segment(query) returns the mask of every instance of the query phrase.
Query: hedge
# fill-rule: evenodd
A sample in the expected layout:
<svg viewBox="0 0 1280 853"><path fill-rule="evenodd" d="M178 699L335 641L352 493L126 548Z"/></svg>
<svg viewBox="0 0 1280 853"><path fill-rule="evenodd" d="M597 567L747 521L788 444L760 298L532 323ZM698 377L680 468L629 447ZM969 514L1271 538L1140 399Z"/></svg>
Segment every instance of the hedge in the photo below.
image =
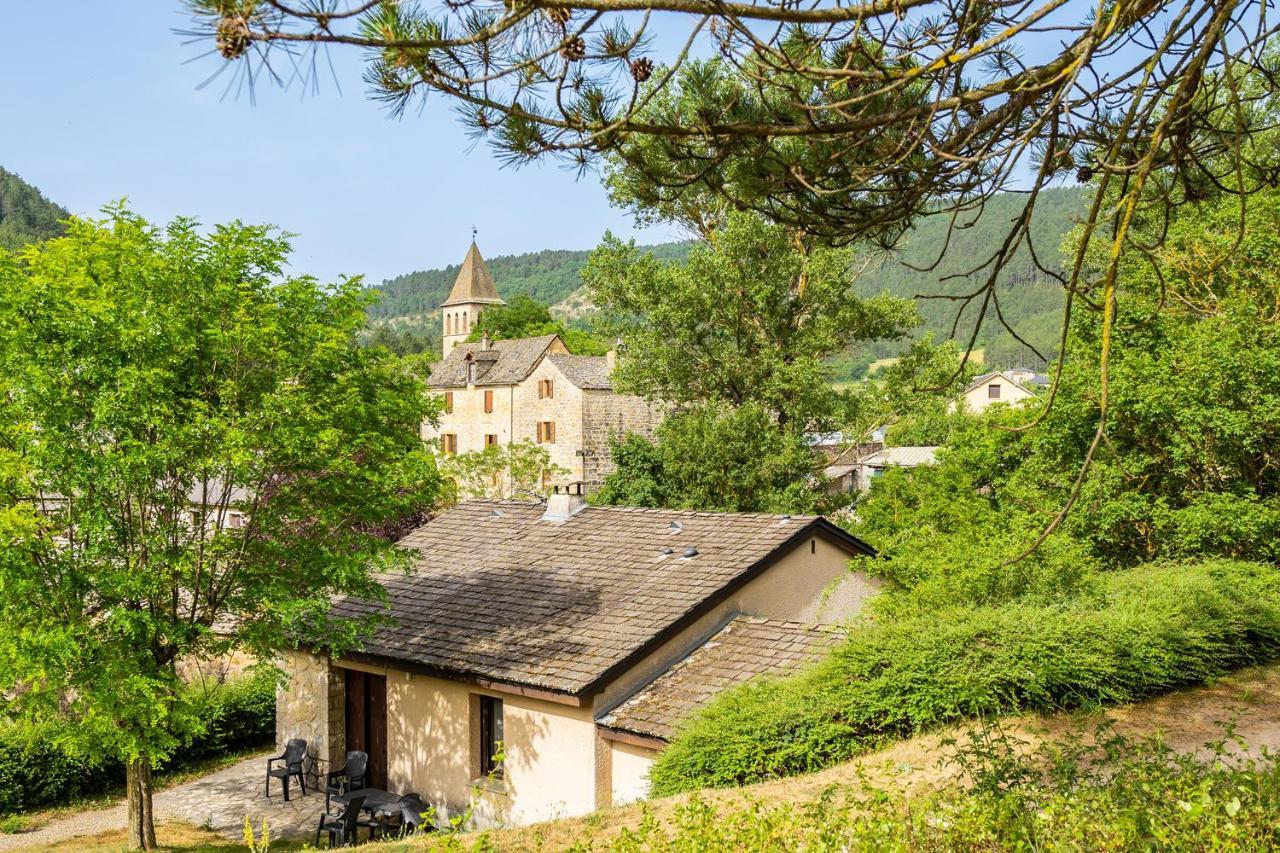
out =
<svg viewBox="0 0 1280 853"><path fill-rule="evenodd" d="M0 721L0 814L16 813L63 804L81 797L105 793L124 785L125 767L119 760L90 757L70 751L61 744L60 734L65 721L35 722ZM202 692L196 701L201 720L200 731L161 769L180 770L198 761L242 748L264 745L274 737L275 680L273 674L265 672Z"/></svg>
<svg viewBox="0 0 1280 853"><path fill-rule="evenodd" d="M1055 606L1012 603L1001 607L957 607L862 627L815 667L789 678L755 681L721 695L686 725L650 771L653 793L660 795L702 787L733 786L821 769L893 740L965 718L1020 711L1042 712L1129 702L1181 687L1199 684L1235 669L1280 655L1280 573L1275 567L1222 560L1192 565L1153 565L1105 575L1094 595Z"/></svg>

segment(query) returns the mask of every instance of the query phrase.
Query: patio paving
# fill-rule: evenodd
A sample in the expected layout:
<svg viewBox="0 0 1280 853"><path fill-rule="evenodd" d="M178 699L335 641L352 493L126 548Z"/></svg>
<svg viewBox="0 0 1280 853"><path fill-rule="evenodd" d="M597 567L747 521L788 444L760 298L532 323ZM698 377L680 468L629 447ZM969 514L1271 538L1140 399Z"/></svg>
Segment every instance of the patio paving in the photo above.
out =
<svg viewBox="0 0 1280 853"><path fill-rule="evenodd" d="M211 829L232 840L241 840L245 815L249 816L256 832L265 818L273 838L313 839L320 812L324 810L324 794L310 791L303 797L295 782L291 787L291 802L284 802L278 780L273 780L271 799L264 797L265 763L268 753L263 753L211 774L170 788L156 794L153 802L157 822L180 820ZM40 846L125 827L128 809L122 804L54 821L34 831L0 836L0 851Z"/></svg>

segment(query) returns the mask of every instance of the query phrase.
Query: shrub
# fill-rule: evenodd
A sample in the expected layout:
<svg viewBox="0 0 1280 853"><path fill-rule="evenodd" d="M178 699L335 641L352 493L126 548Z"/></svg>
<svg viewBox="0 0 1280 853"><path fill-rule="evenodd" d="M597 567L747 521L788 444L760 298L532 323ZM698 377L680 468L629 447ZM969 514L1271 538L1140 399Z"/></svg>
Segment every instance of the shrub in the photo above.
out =
<svg viewBox="0 0 1280 853"><path fill-rule="evenodd" d="M125 766L116 759L91 756L69 748L63 731L70 723L62 721L0 721L0 815L59 805L79 798L106 793L124 784ZM275 679L272 673L265 672L207 689L191 687L199 692L195 698L199 723L198 732L175 753L175 759L161 769L180 770L195 762L233 750L265 744L274 736Z"/></svg>
<svg viewBox="0 0 1280 853"><path fill-rule="evenodd" d="M820 769L896 738L969 717L1025 710L1042 712L1126 702L1206 680L1280 653L1280 574L1273 567L1222 560L1195 565L1154 565L1101 576L1093 594L1057 605L1014 603L999 607L956 607L862 627L814 668L788 678L755 681L721 695L686 725L652 768L651 783L656 795L709 786L732 786Z"/></svg>
<svg viewBox="0 0 1280 853"><path fill-rule="evenodd" d="M639 826L609 838L582 837L572 851L758 851L788 849L862 851L1044 850L1080 851L1181 850L1265 850L1280 845L1280 766L1264 750L1261 759L1234 760L1218 746L1214 761L1201 762L1192 755L1176 755L1156 740L1138 741L1115 737L1104 731L1093 745L1044 746L1030 754L1003 750L1000 739L979 741L995 748L978 755L957 755L972 772L969 785L956 784L908 801L895 793L867 786L833 785L810 801L719 806L697 796L675 808L669 820L661 821L647 810ZM982 784L984 777L1000 784Z"/></svg>

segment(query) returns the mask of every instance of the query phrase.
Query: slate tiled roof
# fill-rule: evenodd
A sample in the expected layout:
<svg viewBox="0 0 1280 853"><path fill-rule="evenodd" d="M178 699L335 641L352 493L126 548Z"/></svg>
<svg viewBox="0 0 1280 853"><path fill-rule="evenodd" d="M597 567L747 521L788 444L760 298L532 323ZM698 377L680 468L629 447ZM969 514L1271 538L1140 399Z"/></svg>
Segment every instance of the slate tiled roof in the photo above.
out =
<svg viewBox="0 0 1280 853"><path fill-rule="evenodd" d="M841 636L839 629L739 616L734 619L705 643L596 722L605 727L640 735L670 740L681 723L720 692L757 676L779 674L794 670L815 659Z"/></svg>
<svg viewBox="0 0 1280 853"><path fill-rule="evenodd" d="M471 353L477 362L477 384L490 385L513 385L526 378L558 336L552 334L535 337L493 341L490 350L484 350L482 342L460 343L433 370L428 381L432 388L466 387L467 382L466 369L467 355Z"/></svg>
<svg viewBox="0 0 1280 853"><path fill-rule="evenodd" d="M897 466L902 467L911 467L936 464L938 446L907 446L905 447L886 447L861 459L860 464L875 467Z"/></svg>
<svg viewBox="0 0 1280 853"><path fill-rule="evenodd" d="M745 582L790 544L821 534L856 554L871 550L822 518L710 513L589 506L562 522L544 521L542 503L475 501L458 505L404 538L400 544L420 552L414 573L381 576L395 625L381 628L362 650L375 657L411 663L434 671L529 686L576 695L585 694L666 633L714 605L717 595ZM373 605L350 598L334 602L338 616L368 613ZM697 548L696 556L683 557L685 548Z"/></svg>
<svg viewBox="0 0 1280 853"><path fill-rule="evenodd" d="M586 390L596 389L603 390L611 390L612 386L607 358L567 354L552 354L548 357L565 376L571 382L579 388Z"/></svg>

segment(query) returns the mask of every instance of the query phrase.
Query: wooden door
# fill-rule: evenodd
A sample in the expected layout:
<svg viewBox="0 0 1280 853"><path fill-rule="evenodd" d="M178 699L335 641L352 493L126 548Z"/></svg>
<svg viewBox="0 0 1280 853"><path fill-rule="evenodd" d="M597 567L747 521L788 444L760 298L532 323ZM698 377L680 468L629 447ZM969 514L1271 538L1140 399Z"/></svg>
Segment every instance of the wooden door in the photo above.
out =
<svg viewBox="0 0 1280 853"><path fill-rule="evenodd" d="M347 751L365 751L369 756L368 786L376 788L386 789L387 726L386 721L386 677L355 670L345 670L345 730Z"/></svg>

